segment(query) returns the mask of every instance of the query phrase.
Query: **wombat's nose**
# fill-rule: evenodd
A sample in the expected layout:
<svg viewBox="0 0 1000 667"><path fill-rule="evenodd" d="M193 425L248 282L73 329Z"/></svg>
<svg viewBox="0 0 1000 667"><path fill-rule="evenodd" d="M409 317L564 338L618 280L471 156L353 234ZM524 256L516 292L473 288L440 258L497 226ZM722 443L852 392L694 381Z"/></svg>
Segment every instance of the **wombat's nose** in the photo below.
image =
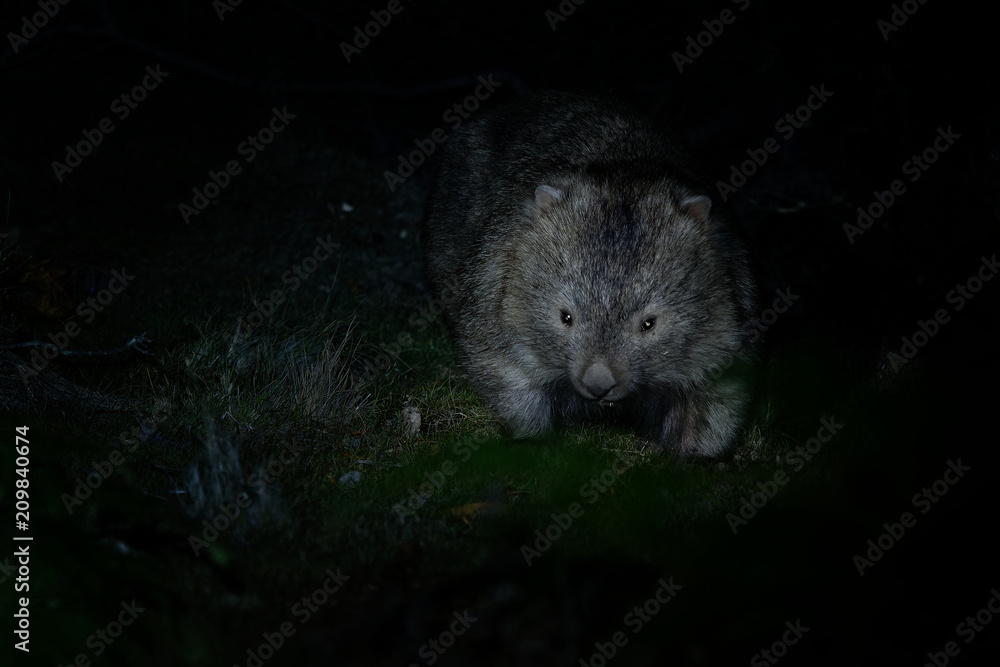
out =
<svg viewBox="0 0 1000 667"><path fill-rule="evenodd" d="M582 379L582 383L595 400L600 399L610 392L617 384L610 369L603 362L596 362L587 368Z"/></svg>

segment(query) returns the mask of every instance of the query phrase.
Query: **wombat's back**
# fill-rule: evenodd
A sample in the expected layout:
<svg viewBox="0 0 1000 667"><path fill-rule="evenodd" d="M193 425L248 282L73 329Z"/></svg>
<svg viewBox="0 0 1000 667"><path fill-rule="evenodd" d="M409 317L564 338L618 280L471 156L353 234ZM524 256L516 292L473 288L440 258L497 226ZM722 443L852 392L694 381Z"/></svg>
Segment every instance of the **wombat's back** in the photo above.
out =
<svg viewBox="0 0 1000 667"><path fill-rule="evenodd" d="M558 176L581 174L607 177L627 188L637 189L669 180L672 184L699 190L704 189L702 180L672 137L615 99L549 91L478 116L462 125L449 138L444 148L437 185L429 200L424 237L429 276L436 284L458 272L485 238L504 233L508 226L516 224L523 203L533 197L536 187Z"/></svg>

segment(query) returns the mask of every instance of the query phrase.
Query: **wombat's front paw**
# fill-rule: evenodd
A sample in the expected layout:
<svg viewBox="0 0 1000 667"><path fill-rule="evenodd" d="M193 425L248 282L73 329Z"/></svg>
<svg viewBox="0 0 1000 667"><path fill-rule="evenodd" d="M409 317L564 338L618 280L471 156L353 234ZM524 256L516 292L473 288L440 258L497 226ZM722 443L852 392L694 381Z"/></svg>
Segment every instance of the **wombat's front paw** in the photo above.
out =
<svg viewBox="0 0 1000 667"><path fill-rule="evenodd" d="M505 426L515 438L526 438L542 434L553 429L553 420L550 400L540 391L523 389L518 391L512 390L499 395L491 401L494 412Z"/></svg>
<svg viewBox="0 0 1000 667"><path fill-rule="evenodd" d="M740 432L749 400L749 396L741 381L719 381L708 391L686 396L669 407L664 419L660 440L661 445L674 451L681 456L717 456L724 452Z"/></svg>

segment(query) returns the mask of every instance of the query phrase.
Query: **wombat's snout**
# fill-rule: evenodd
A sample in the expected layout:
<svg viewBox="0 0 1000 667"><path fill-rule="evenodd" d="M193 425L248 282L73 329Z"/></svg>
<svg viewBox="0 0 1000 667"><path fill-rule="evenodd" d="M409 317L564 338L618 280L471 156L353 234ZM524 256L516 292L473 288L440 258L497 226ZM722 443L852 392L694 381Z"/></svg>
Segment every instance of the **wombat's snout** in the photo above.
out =
<svg viewBox="0 0 1000 667"><path fill-rule="evenodd" d="M610 368L603 361L596 361L589 366L584 373L581 381L582 387L578 387L578 390L582 389L581 394L590 399L595 400L599 400L606 397L618 384Z"/></svg>

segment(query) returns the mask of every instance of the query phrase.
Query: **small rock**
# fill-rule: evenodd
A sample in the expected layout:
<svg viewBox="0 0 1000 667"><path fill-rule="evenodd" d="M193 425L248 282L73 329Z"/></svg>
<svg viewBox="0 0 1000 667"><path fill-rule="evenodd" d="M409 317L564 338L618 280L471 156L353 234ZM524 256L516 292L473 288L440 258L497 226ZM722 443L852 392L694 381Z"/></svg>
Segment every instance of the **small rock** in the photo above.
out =
<svg viewBox="0 0 1000 667"><path fill-rule="evenodd" d="M404 407L401 416L403 429L407 436L411 437L416 436L420 429L421 425L421 416L419 408L413 407Z"/></svg>
<svg viewBox="0 0 1000 667"><path fill-rule="evenodd" d="M339 477L339 481L340 485L353 486L360 484L361 474L359 471L350 471Z"/></svg>

